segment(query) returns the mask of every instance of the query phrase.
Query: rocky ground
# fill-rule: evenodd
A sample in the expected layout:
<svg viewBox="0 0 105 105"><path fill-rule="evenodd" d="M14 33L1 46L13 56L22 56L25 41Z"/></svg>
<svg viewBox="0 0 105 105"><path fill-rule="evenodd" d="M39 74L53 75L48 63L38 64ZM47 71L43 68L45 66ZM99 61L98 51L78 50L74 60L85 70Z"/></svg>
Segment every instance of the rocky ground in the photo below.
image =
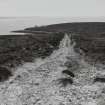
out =
<svg viewBox="0 0 105 105"><path fill-rule="evenodd" d="M53 50L58 49L59 43L62 39L64 36L64 34L55 34L57 33L51 34L45 34L42 33L38 34L33 34L17 35L0 35L0 67L4 67L11 71L11 68L13 68L20 65L25 62L31 62L36 58L45 58L50 55L53 51Z"/></svg>
<svg viewBox="0 0 105 105"><path fill-rule="evenodd" d="M75 43L71 44L71 41L68 35L65 35L65 36L61 42L60 41L59 49L54 51L53 52L50 56L43 59L39 58L37 59L32 63L25 63L21 66L18 66L15 71L16 71L14 75L7 81L0 84L0 105L105 105L105 83L93 82L95 77L97 76L104 77L105 75L104 66L102 69L102 65L98 65L97 67L93 65L91 65L87 62L84 61L84 56L77 53L74 50ZM66 78L69 76L62 74L62 70L68 69L67 63L68 65L68 63L72 65L70 69L70 66L69 68L75 75L75 77L71 80L73 80L73 84L68 83L65 87L62 80L62 78Z"/></svg>

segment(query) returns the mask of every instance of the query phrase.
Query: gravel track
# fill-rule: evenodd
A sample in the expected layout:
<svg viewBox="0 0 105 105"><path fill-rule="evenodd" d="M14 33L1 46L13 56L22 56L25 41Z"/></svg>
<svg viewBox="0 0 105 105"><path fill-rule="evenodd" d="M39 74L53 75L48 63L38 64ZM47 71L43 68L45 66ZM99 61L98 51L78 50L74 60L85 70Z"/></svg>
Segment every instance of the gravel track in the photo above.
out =
<svg viewBox="0 0 105 105"><path fill-rule="evenodd" d="M55 51L48 57L42 60L41 58L37 59L32 63L26 63L21 66L17 67L14 76L9 79L9 80L1 84L0 89L0 105L105 105L105 97L104 99L105 93L105 83L93 83L93 81L94 77L98 75L102 76L105 72L105 71L100 69L100 70L84 61L83 57L76 53L74 50L75 43L71 45L71 41L68 35L65 35L65 36L60 43L59 48L59 49ZM70 62L70 58L72 61L77 62L78 66L74 62L75 69L73 72L75 73L75 77L73 80L73 84L69 84L65 87L63 87L59 82L59 78L63 78L68 76L62 74L62 70L66 69L68 67L64 65L66 62Z"/></svg>

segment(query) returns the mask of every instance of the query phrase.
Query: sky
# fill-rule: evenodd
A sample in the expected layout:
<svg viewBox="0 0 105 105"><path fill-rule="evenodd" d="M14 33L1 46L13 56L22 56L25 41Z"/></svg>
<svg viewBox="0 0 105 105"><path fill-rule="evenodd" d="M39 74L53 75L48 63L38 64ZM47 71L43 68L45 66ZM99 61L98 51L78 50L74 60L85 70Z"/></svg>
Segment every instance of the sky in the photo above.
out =
<svg viewBox="0 0 105 105"><path fill-rule="evenodd" d="M19 16L19 17L22 16L36 16L59 17L105 17L105 0L0 0L0 17Z"/></svg>

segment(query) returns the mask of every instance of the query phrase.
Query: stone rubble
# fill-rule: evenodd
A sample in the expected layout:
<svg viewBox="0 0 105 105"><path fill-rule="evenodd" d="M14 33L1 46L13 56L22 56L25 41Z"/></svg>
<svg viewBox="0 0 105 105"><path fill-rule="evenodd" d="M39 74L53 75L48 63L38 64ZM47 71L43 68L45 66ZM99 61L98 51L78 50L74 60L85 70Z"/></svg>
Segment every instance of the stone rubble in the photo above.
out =
<svg viewBox="0 0 105 105"><path fill-rule="evenodd" d="M17 69L13 77L12 77L7 81L1 84L0 85L0 105L105 105L105 84L99 83L94 83L93 85L93 80L94 78L99 72L96 67L93 66L84 61L82 57L74 51L74 47L75 43L71 46L71 41L68 35L65 35L64 39L60 42L59 49L55 51L48 57L42 60L41 58L37 59L32 63L26 63L21 66L16 68ZM78 69L74 70L75 75L76 75L74 79L73 78L74 83L73 84L69 84L65 87L62 87L58 80L66 76L61 73L64 69L68 68L64 65L66 62L70 62L70 59L79 63ZM104 70L103 70L103 74L105 74Z"/></svg>

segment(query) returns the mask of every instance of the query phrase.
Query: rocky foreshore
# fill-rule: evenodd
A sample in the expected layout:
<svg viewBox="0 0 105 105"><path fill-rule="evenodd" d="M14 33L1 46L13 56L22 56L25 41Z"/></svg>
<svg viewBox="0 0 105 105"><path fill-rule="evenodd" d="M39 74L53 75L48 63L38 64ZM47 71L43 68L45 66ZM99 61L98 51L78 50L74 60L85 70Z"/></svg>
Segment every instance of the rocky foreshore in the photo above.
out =
<svg viewBox="0 0 105 105"><path fill-rule="evenodd" d="M105 83L95 82L96 83L93 82L95 77L98 76L102 76L104 77L105 72L102 68L98 69L94 65L90 65L89 63L84 61L84 57L81 55L75 52L74 49L75 43L71 44L70 45L71 41L68 35L65 35L65 36L61 42L60 41L59 49L55 50L50 56L45 58L46 59L40 59L42 58L35 59L35 61L31 63L24 63L24 64L17 67L13 76L7 81L1 84L0 85L0 101L1 105L104 105L105 103L105 97L104 99L105 93ZM68 83L68 81L66 86L63 85L64 81L59 81L64 78L68 78L68 76L61 73L63 70L68 69L75 74L75 78L71 78L73 82L72 84ZM69 67L66 65L69 64Z"/></svg>

